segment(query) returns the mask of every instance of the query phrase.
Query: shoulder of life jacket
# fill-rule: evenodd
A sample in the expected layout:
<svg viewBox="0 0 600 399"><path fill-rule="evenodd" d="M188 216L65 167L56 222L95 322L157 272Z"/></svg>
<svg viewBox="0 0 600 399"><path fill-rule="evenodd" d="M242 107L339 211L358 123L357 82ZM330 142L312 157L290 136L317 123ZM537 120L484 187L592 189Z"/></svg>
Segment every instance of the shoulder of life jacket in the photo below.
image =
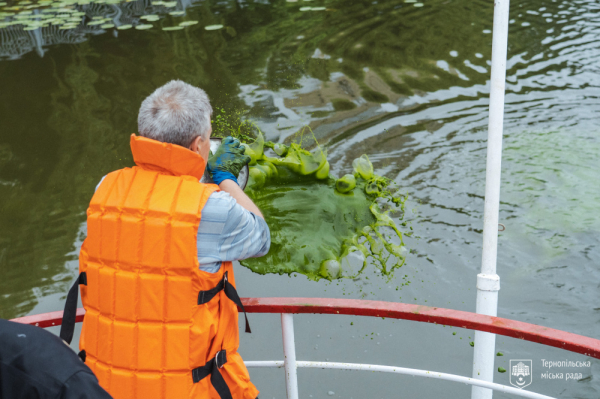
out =
<svg viewBox="0 0 600 399"><path fill-rule="evenodd" d="M109 173L95 192L87 211L88 235L80 252L80 272L85 274L87 285L80 285L83 304L86 310L80 341L86 364L93 370L102 386L116 399L145 398L235 398L254 399L259 395L237 350L239 345L237 298L232 262L223 262L220 272L212 274L199 270L196 237L202 209L210 195L219 188L215 185L198 183L206 165L200 156L182 147L132 136L132 149L137 166Z"/></svg>

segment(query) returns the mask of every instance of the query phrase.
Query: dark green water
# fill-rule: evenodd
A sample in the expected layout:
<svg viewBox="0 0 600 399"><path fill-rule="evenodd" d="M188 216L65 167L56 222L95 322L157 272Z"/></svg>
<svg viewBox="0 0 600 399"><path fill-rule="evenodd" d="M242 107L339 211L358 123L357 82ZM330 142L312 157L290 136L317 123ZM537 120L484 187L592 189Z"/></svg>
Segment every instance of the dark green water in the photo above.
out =
<svg viewBox="0 0 600 399"><path fill-rule="evenodd" d="M85 13L82 26L60 31L57 26L24 31L22 24L0 27L0 317L6 318L60 309L67 290L76 274L78 248L85 235L85 210L97 183L105 173L132 164L127 137L136 130L138 104L157 87L176 77L206 89L215 107L229 114L244 113L264 131L268 140L284 142L307 123L327 148L333 175L350 174L352 159L368 153L377 173L392 179L410 194L410 215L417 239L405 240L412 253L391 282L373 270L358 279L336 283L314 282L302 276L257 275L239 266L237 278L241 296L318 296L398 301L475 311L475 276L480 269L492 10L492 1L426 0L423 7L401 1L180 1L172 8L141 1L108 4L64 5ZM596 1L530 0L512 3L510 28L500 221L508 228L500 235L498 271L502 281L498 315L598 338L600 317L600 161L600 7ZM299 358L395 365L470 375L473 331L366 318L305 316L295 318ZM398 376L304 369L300 373L301 397L359 397L468 397L467 386ZM582 372L583 381L541 381L541 360L591 360L582 356L506 338L498 338L497 348L506 354L495 363L507 369L509 359L533 359L535 375L531 389L551 396L593 398L600 396L600 362L592 360L592 367L561 372ZM243 337L242 354L251 360L282 359L278 317L253 315L253 336ZM285 396L282 370L250 370L264 398ZM148 30L119 30L86 24L98 15L117 24L138 24L147 13L161 16ZM179 31L161 31L182 21L200 21ZM496 374L496 382L508 384L507 374ZM222 30L206 31L205 26L223 24ZM221 122L215 129L227 134L227 124ZM182 16L167 15L173 8L186 13ZM327 10L299 11L308 6Z"/></svg>

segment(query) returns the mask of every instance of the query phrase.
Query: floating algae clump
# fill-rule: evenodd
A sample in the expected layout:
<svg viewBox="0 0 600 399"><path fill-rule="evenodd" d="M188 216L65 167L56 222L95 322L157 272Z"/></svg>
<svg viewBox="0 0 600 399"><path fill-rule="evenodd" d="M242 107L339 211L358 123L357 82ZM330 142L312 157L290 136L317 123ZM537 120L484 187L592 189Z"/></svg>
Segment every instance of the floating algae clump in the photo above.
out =
<svg viewBox="0 0 600 399"><path fill-rule="evenodd" d="M296 272L315 280L322 278L332 279L357 277L370 262L387 275L404 264L406 250L402 239L403 235L389 215L390 210L403 217L405 197L396 195L390 181L373 173L373 166L365 154L353 163L354 173L337 180L329 175L330 166L325 151L319 146L309 152L299 144L295 142L288 146L266 142L260 132L255 141L245 145L247 155L251 156L249 181L245 191L263 212L270 228L272 241L269 253L263 257L243 260L241 264L260 274L270 273L289 274ZM268 156L264 151L271 148L273 156Z"/></svg>
<svg viewBox="0 0 600 399"><path fill-rule="evenodd" d="M356 186L356 180L354 176L355 175L347 174L341 178L336 181L336 190L341 193L348 193L352 191Z"/></svg>
<svg viewBox="0 0 600 399"><path fill-rule="evenodd" d="M352 165L356 173L361 177L366 180L372 179L374 175L373 166L366 155L362 155L362 156L358 158L353 161Z"/></svg>

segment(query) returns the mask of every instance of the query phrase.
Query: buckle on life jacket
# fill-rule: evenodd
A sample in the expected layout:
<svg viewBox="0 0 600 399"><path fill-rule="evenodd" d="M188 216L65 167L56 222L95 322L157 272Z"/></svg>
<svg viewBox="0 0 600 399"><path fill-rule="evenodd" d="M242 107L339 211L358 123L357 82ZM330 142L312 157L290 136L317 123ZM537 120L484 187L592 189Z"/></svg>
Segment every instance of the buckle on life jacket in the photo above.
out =
<svg viewBox="0 0 600 399"><path fill-rule="evenodd" d="M227 363L226 350L221 350L210 360L203 366L193 369L192 372L193 382L198 383L199 382L209 375L211 383L219 395L221 399L232 399L231 393L219 370L221 368Z"/></svg>
<svg viewBox="0 0 600 399"><path fill-rule="evenodd" d="M223 367L226 362L227 364L226 350L220 350L215 356L215 366L220 369L221 368Z"/></svg>
<svg viewBox="0 0 600 399"><path fill-rule="evenodd" d="M213 288L209 290L204 291L200 291L198 295L198 305L207 303L211 300L223 289L226 295L226 296L236 304L244 312L246 324L245 331L247 333L251 333L251 331L245 309L237 292L235 288L228 280L228 272L225 272L222 280Z"/></svg>

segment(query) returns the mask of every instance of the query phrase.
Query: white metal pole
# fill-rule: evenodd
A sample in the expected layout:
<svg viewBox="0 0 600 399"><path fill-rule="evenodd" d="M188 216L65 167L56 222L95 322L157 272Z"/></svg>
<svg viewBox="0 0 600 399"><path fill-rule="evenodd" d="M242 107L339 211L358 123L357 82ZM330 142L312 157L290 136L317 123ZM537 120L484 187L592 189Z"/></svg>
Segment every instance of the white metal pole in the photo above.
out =
<svg viewBox="0 0 600 399"><path fill-rule="evenodd" d="M499 280L496 270L501 169L504 104L509 16L509 0L494 0L494 7L491 80L488 133L484 217L482 261L481 273L477 277L477 293L476 312L482 314L493 316L497 316L498 292L500 287ZM495 353L495 335L484 332L476 331L474 341L473 378L493 382ZM492 399L492 389L473 386L472 391L472 399Z"/></svg>
<svg viewBox="0 0 600 399"><path fill-rule="evenodd" d="M298 399L297 365L296 361L295 344L293 321L293 314L281 314L282 332L284 356L284 365L286 377L286 381L287 399Z"/></svg>

